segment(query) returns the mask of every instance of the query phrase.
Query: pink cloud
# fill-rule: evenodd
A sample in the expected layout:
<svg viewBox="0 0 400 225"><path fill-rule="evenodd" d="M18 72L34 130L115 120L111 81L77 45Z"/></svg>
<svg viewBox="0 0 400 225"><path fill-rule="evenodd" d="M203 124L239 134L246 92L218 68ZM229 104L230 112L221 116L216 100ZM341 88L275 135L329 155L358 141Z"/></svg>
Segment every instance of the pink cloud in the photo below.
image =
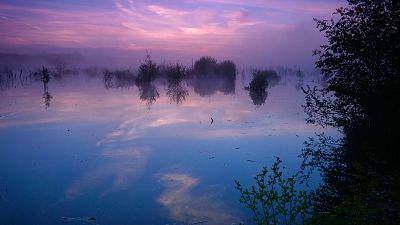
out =
<svg viewBox="0 0 400 225"><path fill-rule="evenodd" d="M275 48L285 49L287 45L305 37L310 40L305 46L309 48L302 53L310 56L310 51L315 48L316 39L322 39L314 29L312 18L330 14L336 6L334 3L301 0L295 4L291 2L274 0L266 1L257 0L253 1L231 0L182 1L182 4L149 3L145 1L119 0L114 0L114 8L92 8L77 6L63 8L27 7L11 4L0 3L0 46L14 45L18 46L37 45L72 48L102 48L125 49L136 51L146 49L153 51L163 50L170 51L177 51L193 55L211 55L236 59L242 57L244 52L249 52L251 56L258 52L263 52L277 55ZM302 29L307 26L311 29Z"/></svg>

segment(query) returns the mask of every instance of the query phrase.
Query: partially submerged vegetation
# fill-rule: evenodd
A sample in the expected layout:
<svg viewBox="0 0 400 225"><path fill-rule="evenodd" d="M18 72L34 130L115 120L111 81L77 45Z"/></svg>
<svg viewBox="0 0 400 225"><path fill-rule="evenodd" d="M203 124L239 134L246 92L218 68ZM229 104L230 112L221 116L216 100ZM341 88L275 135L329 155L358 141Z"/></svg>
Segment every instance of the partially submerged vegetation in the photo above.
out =
<svg viewBox="0 0 400 225"><path fill-rule="evenodd" d="M311 204L309 195L305 190L298 188L302 185L299 181L301 180L298 175L294 175L288 176L284 174L284 167L280 167L282 162L280 158L276 158L276 160L270 168L264 167L262 169L254 178L256 183L249 188L243 187L240 181L235 180L235 188L241 193L240 202L242 203L250 210L254 216L254 221L260 225L276 225L283 224L288 225L305 224L309 221Z"/></svg>
<svg viewBox="0 0 400 225"><path fill-rule="evenodd" d="M268 84L269 86L268 78L270 74L274 74L274 71L266 70L255 70L252 72L253 78L248 87L244 88L249 91L249 95L252 100L254 105L259 106L265 103L268 94L267 92Z"/></svg>
<svg viewBox="0 0 400 225"><path fill-rule="evenodd" d="M160 95L158 88L163 86L166 94L172 103L181 104L186 101L189 94L188 88L192 88L194 92L202 97L212 96L218 92L228 95L234 94L236 89L236 83L238 71L236 64L231 60L225 60L221 61L209 56L204 56L194 61L193 66L186 66L180 63L165 65L154 62L148 53L145 59L136 70L128 69L102 69L91 66L85 68L79 69L67 63L58 56L56 61L51 61L52 67L45 67L48 75L49 79L61 80L68 77L82 73L94 78L97 76L102 76L105 89L116 88L126 88L137 87L139 91L139 97L150 105L158 99ZM274 70L254 70L252 73L260 75L249 85L250 95L255 106L259 106L265 103L268 87L272 86L280 82L282 74L295 74L291 69L286 69L279 67L279 74ZM38 68L31 71L15 70L5 67L0 73L0 90L18 85L30 85L34 81L43 82L43 68ZM256 87L260 81L260 77L266 77L260 87Z"/></svg>
<svg viewBox="0 0 400 225"><path fill-rule="evenodd" d="M311 203L310 216L306 224L400 224L400 169L398 147L400 119L400 105L398 100L400 96L399 56L400 50L399 28L400 20L400 2L392 0L376 1L348 0L349 8L339 8L336 12L337 19L325 20L316 20L319 29L324 33L329 42L314 52L319 58L316 64L323 74L327 86L301 88L306 96L304 108L307 115L307 122L325 127L333 127L342 133L342 137L336 138L320 134L306 142L303 150L300 156L303 160L301 172L307 176L314 171L319 172L323 182L310 193L304 195ZM282 224L275 218L283 216L271 206L280 205L282 196L285 191L273 192L280 173L275 170L265 183L265 168L255 178L256 185L249 190L236 185L242 196L240 201L246 204L254 213L254 218L258 224ZM257 78L259 85L251 85L255 89L261 89L264 80ZM273 209L272 214L263 212L263 208ZM297 73L298 80L303 80L303 74Z"/></svg>
<svg viewBox="0 0 400 225"><path fill-rule="evenodd" d="M183 102L189 94L185 87L186 85L193 87L194 91L201 96L209 96L219 91L225 94L233 94L235 91L235 85L237 70L235 63L229 60L218 63L217 60L211 57L201 57L200 59L196 60L192 68L190 68L178 63L171 65L157 65L148 54L145 61L145 62L140 65L136 74L129 71L113 71L105 70L104 73L105 88L109 88L113 87L117 88L122 87L127 87L135 85L141 89L156 82L162 83L167 81L167 94L170 98L172 102L179 104ZM126 85L121 85L123 83ZM154 102L153 100L149 102Z"/></svg>

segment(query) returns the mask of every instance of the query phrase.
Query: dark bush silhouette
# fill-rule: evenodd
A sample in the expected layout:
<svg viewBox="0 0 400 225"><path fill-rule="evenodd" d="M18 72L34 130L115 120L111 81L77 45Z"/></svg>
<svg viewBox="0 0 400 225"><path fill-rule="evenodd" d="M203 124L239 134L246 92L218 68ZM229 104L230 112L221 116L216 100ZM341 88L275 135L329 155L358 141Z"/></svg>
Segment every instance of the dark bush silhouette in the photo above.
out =
<svg viewBox="0 0 400 225"><path fill-rule="evenodd" d="M209 56L204 56L199 59L195 61L193 68L193 73L199 75L203 75L213 73L215 73L217 66L217 60Z"/></svg>
<svg viewBox="0 0 400 225"><path fill-rule="evenodd" d="M265 91L268 86L268 81L267 77L268 75L268 71L262 71L256 70L258 71L253 71L253 78L249 85L248 89L251 91L256 92Z"/></svg>
<svg viewBox="0 0 400 225"><path fill-rule="evenodd" d="M153 62L150 56L151 55L147 55L145 62L140 65L138 71L136 82L140 84L143 83L149 83L155 80L159 71L159 69L157 65Z"/></svg>
<svg viewBox="0 0 400 225"><path fill-rule="evenodd" d="M269 72L269 71L256 70L252 72L253 78L248 87L244 88L249 91L249 95L252 100L254 105L259 106L265 103L268 94L266 89L267 89L269 83L267 79Z"/></svg>
<svg viewBox="0 0 400 225"><path fill-rule="evenodd" d="M235 79L236 77L237 72L236 65L233 61L228 60L217 64L216 71L217 74L220 74L225 76L228 77Z"/></svg>
<svg viewBox="0 0 400 225"><path fill-rule="evenodd" d="M176 63L178 64L174 65L172 65L167 67L165 71L167 78L169 84L178 84L187 77L187 71L185 67L181 64Z"/></svg>
<svg viewBox="0 0 400 225"><path fill-rule="evenodd" d="M322 187L315 192L316 215L319 224L329 224L333 222L352 224L400 224L400 218L400 170L398 145L400 120L400 76L400 40L399 36L400 12L400 1L394 0L371 1L349 0L348 8L339 8L336 12L337 19L327 20L317 20L318 27L326 36L329 42L314 53L320 57L316 64L327 80L327 86L323 88L311 87L304 89L306 96L305 110L308 115L308 122L337 127L345 136L331 144L328 137L311 141L303 153L307 165L321 170L324 181Z"/></svg>
<svg viewBox="0 0 400 225"><path fill-rule="evenodd" d="M193 69L190 73L190 79L188 83L189 85L193 86L195 92L203 97L212 95L219 91L225 94L233 94L235 91L235 86L236 76L237 72L235 63L232 61L224 61L218 64L216 59L210 57L204 56L195 62Z"/></svg>

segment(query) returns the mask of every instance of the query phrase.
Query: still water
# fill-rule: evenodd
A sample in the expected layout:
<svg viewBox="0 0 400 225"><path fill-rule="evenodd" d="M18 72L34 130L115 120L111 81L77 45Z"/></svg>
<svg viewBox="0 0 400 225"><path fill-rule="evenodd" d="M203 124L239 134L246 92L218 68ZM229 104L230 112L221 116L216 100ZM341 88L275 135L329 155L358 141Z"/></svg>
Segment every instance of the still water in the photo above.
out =
<svg viewBox="0 0 400 225"><path fill-rule="evenodd" d="M245 186L251 184L253 176L264 166L271 165L277 155L283 160L288 172L295 172L302 161L298 157L305 140L317 131L316 127L306 124L302 107L304 96L294 76L283 79L277 84L268 88L265 102L253 101L245 88L251 79L250 73L239 74L232 89L211 82L199 85L184 81L179 87L172 88L164 82L156 82L149 87L137 87L133 85L107 85L102 74L88 76L83 73L50 80L46 91L41 82L28 82L24 85L3 86L0 93L0 224L227 224L252 223L252 214L238 201L239 194L234 187L234 179L240 180ZM306 82L311 82L312 78L306 78Z"/></svg>

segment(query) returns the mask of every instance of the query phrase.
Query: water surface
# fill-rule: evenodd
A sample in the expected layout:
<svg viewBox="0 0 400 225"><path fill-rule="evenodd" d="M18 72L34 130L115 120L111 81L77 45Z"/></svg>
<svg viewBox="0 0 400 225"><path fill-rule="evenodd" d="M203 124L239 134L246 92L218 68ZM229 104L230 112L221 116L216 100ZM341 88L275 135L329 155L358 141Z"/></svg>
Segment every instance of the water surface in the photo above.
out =
<svg viewBox="0 0 400 225"><path fill-rule="evenodd" d="M102 74L90 76L83 74L50 80L46 91L41 82L32 81L25 85L3 86L0 92L0 224L193 224L197 223L212 224L228 224L251 223L251 213L238 202L239 196L234 187L234 180L238 179L245 185L251 183L254 175L263 166L270 165L277 156L282 158L289 172L295 171L300 163L299 155L304 141L316 131L315 127L305 123L302 107L304 96L299 89L299 84L291 81L290 77L268 88L265 102L254 102L245 88L249 82L251 75L244 73L233 84L213 83L195 84L183 81L179 86L170 86L164 82L156 82L150 86L120 85L107 85Z"/></svg>

